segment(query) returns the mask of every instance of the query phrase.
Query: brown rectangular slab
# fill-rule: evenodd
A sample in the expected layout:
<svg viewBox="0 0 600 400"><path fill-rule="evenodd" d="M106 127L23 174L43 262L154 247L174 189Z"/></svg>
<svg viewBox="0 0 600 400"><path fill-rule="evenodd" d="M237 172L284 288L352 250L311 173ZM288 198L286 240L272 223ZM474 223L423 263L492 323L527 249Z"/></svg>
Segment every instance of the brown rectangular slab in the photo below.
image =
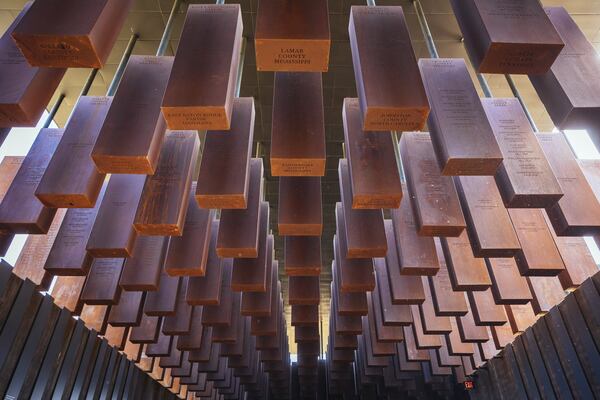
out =
<svg viewBox="0 0 600 400"><path fill-rule="evenodd" d="M321 73L276 72L275 76L274 85L270 159L272 176L324 176L326 156L323 98L323 89Z"/></svg>
<svg viewBox="0 0 600 400"><path fill-rule="evenodd" d="M81 293L81 299L84 303L94 305L109 305L118 304L121 293L121 289L119 285L119 281L123 267L124 259L120 258L98 258L93 261L87 276L85 284Z"/></svg>
<svg viewBox="0 0 600 400"><path fill-rule="evenodd" d="M358 98L345 98L342 111L344 130L344 142L345 154L348 160L350 180L352 193L352 208L363 209L398 208L402 197L402 190L394 146L397 145L392 135L385 132L365 132L362 128L361 113Z"/></svg>
<svg viewBox="0 0 600 400"><path fill-rule="evenodd" d="M385 260L386 263L393 304L421 304L426 298L421 280L421 276L413 276L404 274L401 270L396 247L397 242L391 220L384 220L388 251Z"/></svg>
<svg viewBox="0 0 600 400"><path fill-rule="evenodd" d="M197 182L193 182L188 196L187 205L187 212L181 236L174 236L170 239L165 262L165 269L168 274L172 276L203 276L205 275L212 231L211 226L215 214L213 210L205 209L199 207L195 199L194 194Z"/></svg>
<svg viewBox="0 0 600 400"><path fill-rule="evenodd" d="M377 258L373 260L376 273L376 287L372 294L378 298L373 300L380 304L382 315L382 324L388 326L404 326L412 324L412 317L410 311L410 307L407 305L403 305L393 304L390 285L388 284L389 277L385 260L381 258Z"/></svg>
<svg viewBox="0 0 600 400"><path fill-rule="evenodd" d="M419 64L425 87L432 109L428 122L432 143L443 175L494 175L502 161L503 157L485 113L480 100L463 59L420 59Z"/></svg>
<svg viewBox="0 0 600 400"><path fill-rule="evenodd" d="M510 74L542 74L548 71L564 46L563 41L544 11L539 1L532 0L504 3L491 0L474 0L460 1L452 0L451 3L464 37L465 46L476 69L481 73Z"/></svg>
<svg viewBox="0 0 600 400"><path fill-rule="evenodd" d="M36 66L68 68L102 68L105 64L131 8L133 1L105 0L84 4L75 0L65 1L53 0L39 3L33 3L12 34L19 48L30 64Z"/></svg>
<svg viewBox="0 0 600 400"><path fill-rule="evenodd" d="M178 336L177 342L176 344L178 349L185 351L199 350L202 346L203 333L205 328L202 324L203 306L194 307L190 330L187 334Z"/></svg>
<svg viewBox="0 0 600 400"><path fill-rule="evenodd" d="M106 331L108 324L108 318L110 310L110 306L104 306L84 305L81 312L80 317L81 320L84 321L86 327L97 331L101 335Z"/></svg>
<svg viewBox="0 0 600 400"><path fill-rule="evenodd" d="M452 329L450 333L445 336L445 340L442 342L443 346L439 349L446 353L447 353L451 356L469 356L474 354L474 348L473 344L463 341L461 336L459 330L457 322L455 318L451 317L450 322ZM461 364L462 366L462 360L460 360Z"/></svg>
<svg viewBox="0 0 600 400"><path fill-rule="evenodd" d="M488 331L485 326L481 326L476 324L474 314L469 304L468 306L468 313L463 316L456 318L456 323L460 336L461 340L466 343L482 343L486 342L490 339L488 335ZM466 293L463 293L464 297L467 297Z"/></svg>
<svg viewBox="0 0 600 400"><path fill-rule="evenodd" d="M25 4L23 9L0 38L0 127L5 128L36 125L65 73L66 69L40 68L31 66L17 47L11 35L14 30L29 9L31 4Z"/></svg>
<svg viewBox="0 0 600 400"><path fill-rule="evenodd" d="M173 62L173 57L158 57L133 55L129 60L106 118L92 151L92 158L98 170L104 173L135 174L153 174L157 167L161 144L165 135L166 125L160 111L160 106Z"/></svg>
<svg viewBox="0 0 600 400"><path fill-rule="evenodd" d="M250 172L247 208L238 210L222 210L221 215L216 246L216 250L219 257L236 258L242 257L246 258L254 258L258 257L259 229L259 221L261 201L261 196L263 184L263 168L262 159L254 158L250 162Z"/></svg>
<svg viewBox="0 0 600 400"><path fill-rule="evenodd" d="M310 305L296 305L292 307L291 325L295 327L298 326L309 326L318 325L319 315L318 306Z"/></svg>
<svg viewBox="0 0 600 400"><path fill-rule="evenodd" d="M260 211L259 234L259 246L258 244L259 253L257 258L238 258L233 260L233 273L231 285L233 291L252 292L265 292L267 288L266 284L268 272L267 266L268 260L272 260L274 249L274 240L273 236L268 234L269 224L269 204L266 202L262 202Z"/></svg>
<svg viewBox="0 0 600 400"><path fill-rule="evenodd" d="M202 335L200 343L201 343L201 347L199 349L191 350L189 356L189 361L197 363L207 362L211 359L212 347L219 347L219 344L212 345L212 327L203 327Z"/></svg>
<svg viewBox="0 0 600 400"><path fill-rule="evenodd" d="M130 333L129 340L133 343L156 343L158 339L162 322L162 317L150 316L143 314L142 318L139 326L133 327L130 329Z"/></svg>
<svg viewBox="0 0 600 400"><path fill-rule="evenodd" d="M238 67L242 42L242 34L243 28L241 8L238 4L219 5L195 4L188 8L174 64L162 104L162 112L170 129L212 130L230 130L232 115L232 106L238 74Z"/></svg>
<svg viewBox="0 0 600 400"><path fill-rule="evenodd" d="M345 222L345 231L347 243L347 252L346 254L348 258L361 258L384 257L387 252L387 243L385 237L385 230L383 224L383 214L381 210L361 210L352 208L352 194L350 180L348 163L346 159L340 159L338 169L338 174L342 204L342 209Z"/></svg>
<svg viewBox="0 0 600 400"><path fill-rule="evenodd" d="M66 214L58 232L45 264L44 268L54 275L58 275L73 276L73 275L84 276L90 267L93 258L86 248L100 205L105 193L106 184L99 195L99 200L93 208L75 208L66 210Z"/></svg>
<svg viewBox="0 0 600 400"><path fill-rule="evenodd" d="M440 268L436 275L428 276L428 284L436 315L443 316L460 316L465 315L469 310L462 292L456 292L453 290L450 276L439 239L435 239L435 246L437 255L440 262ZM424 281L423 286L427 286Z"/></svg>
<svg viewBox="0 0 600 400"><path fill-rule="evenodd" d="M509 324L507 324L500 326L493 326L489 328L491 328L492 338L497 349L502 349L512 342L515 337Z"/></svg>
<svg viewBox="0 0 600 400"><path fill-rule="evenodd" d="M339 290L342 292L364 292L373 290L375 286L375 280L372 259L364 258L348 258L345 256L347 248L344 227L345 223L341 204L336 203L336 217L337 229L339 236L335 235L333 240L334 256L338 267L339 277Z"/></svg>
<svg viewBox="0 0 600 400"><path fill-rule="evenodd" d="M453 290L459 291L474 290L478 291L484 290L492 285L491 281L486 268L484 260L480 258L475 258L467 233L463 232L459 237L453 238L440 238L441 243L444 255L446 261Z"/></svg>
<svg viewBox="0 0 600 400"><path fill-rule="evenodd" d="M112 102L112 97L95 96L81 96L78 101L70 117L62 138L51 159L37 187L35 194L40 201L47 206L59 208L91 208L95 206L106 175L99 172L91 158L91 152Z"/></svg>
<svg viewBox="0 0 600 400"><path fill-rule="evenodd" d="M458 236L465 228L465 222L454 183L451 177L442 175L438 164L429 133L425 132L404 132L400 138L399 149L406 180L406 184L413 213L416 229L421 236Z"/></svg>
<svg viewBox="0 0 600 400"><path fill-rule="evenodd" d="M467 295L476 325L503 325L507 323L507 318L505 310L503 306L495 303L494 298L490 289L483 291L471 291L467 292Z"/></svg>
<svg viewBox="0 0 600 400"><path fill-rule="evenodd" d="M279 295L281 286L278 280L274 280L267 294L270 296L271 308L268 316L253 316L251 319L250 330L250 334L254 336L275 336L280 334L279 320L280 320L282 312L282 304ZM294 318L292 312L292 319Z"/></svg>
<svg viewBox="0 0 600 400"><path fill-rule="evenodd" d="M212 221L211 234L211 239L205 275L201 277L190 277L189 282L188 291L186 297L189 304L194 305L212 305L219 304L219 300L221 291L221 282L224 269L230 270L233 266L233 259L220 259L217 255L215 249L219 227L219 221Z"/></svg>
<svg viewBox="0 0 600 400"><path fill-rule="evenodd" d="M118 304L110 307L110 311L108 319L109 324L118 327L136 326L140 324L144 304L145 292L123 291L120 296Z"/></svg>
<svg viewBox="0 0 600 400"><path fill-rule="evenodd" d="M195 308L186 302L186 294L188 282L188 278L182 278L181 284L177 293L176 306L174 315L164 317L164 321L162 327L162 333L169 335L184 335L190 332L192 322L195 312ZM198 308L199 312L203 312L202 308Z"/></svg>
<svg viewBox="0 0 600 400"><path fill-rule="evenodd" d="M22 279L28 279L37 285L39 290L47 290L52 282L52 276L48 271L43 268L65 215L65 209L59 209L56 214L47 234L28 235L12 270L12 272Z"/></svg>
<svg viewBox="0 0 600 400"><path fill-rule="evenodd" d="M554 171L563 191L564 196L554 205L546 209L557 234L561 236L572 236L595 235L600 233L600 203L586 179L563 133L538 133L537 137L551 166Z"/></svg>
<svg viewBox="0 0 600 400"><path fill-rule="evenodd" d="M406 351L406 356L409 361L429 361L429 354L426 350L418 349L416 343L414 332L412 327L403 327L404 335L404 342L398 345L405 347Z"/></svg>
<svg viewBox="0 0 600 400"><path fill-rule="evenodd" d="M485 260L492 283L492 293L497 304L527 304L532 298L525 278L520 273L517 264L513 258L490 258Z"/></svg>
<svg viewBox="0 0 600 400"><path fill-rule="evenodd" d="M400 268L400 272L405 275L435 275L438 271L440 267L438 258L435 251L434 237L423 236L419 235L416 228L410 203L407 196L403 202L401 204L399 209L391 210L392 224L395 237L395 246L397 249ZM406 188L404 185L404 193L407 195Z"/></svg>
<svg viewBox="0 0 600 400"><path fill-rule="evenodd" d="M321 271L321 236L315 236L311 237L305 236L288 236L284 238L284 248L285 272L287 276L319 276Z"/></svg>
<svg viewBox="0 0 600 400"><path fill-rule="evenodd" d="M583 237L577 237L557 236L546 214L544 214L549 227L549 230L553 237L564 264L565 268L558 276L564 290L574 289L583 283L584 281L598 272L598 268L589 247Z"/></svg>
<svg viewBox="0 0 600 400"><path fill-rule="evenodd" d="M163 270L161 273L159 283L159 290L148 292L146 298L144 306L144 313L150 316L159 316L174 315L176 306L175 302L181 281L181 277L171 277Z"/></svg>
<svg viewBox="0 0 600 400"><path fill-rule="evenodd" d="M559 279L554 276L528 276L526 279L533 297L531 304L535 313L538 314L542 314L548 312L553 307L561 302L565 296L565 293Z"/></svg>
<svg viewBox="0 0 600 400"><path fill-rule="evenodd" d="M531 304L523 304L522 305L516 304L505 305L505 309L511 327L514 333L520 333L525 331L529 327L534 324L537 319L536 315Z"/></svg>
<svg viewBox="0 0 600 400"><path fill-rule="evenodd" d="M376 330L375 323L373 316L368 316L362 317L363 334L368 352L372 352L373 356L390 356L395 354L395 346L393 342L387 342L381 341L377 338L376 334ZM399 326L395 328L400 329Z"/></svg>
<svg viewBox="0 0 600 400"><path fill-rule="evenodd" d="M278 211L278 233L282 236L320 236L323 229L321 178L317 177L279 177L279 184Z"/></svg>
<svg viewBox="0 0 600 400"><path fill-rule="evenodd" d="M248 202L248 193L250 170L250 163L254 134L255 112L254 99L250 97L233 99L231 127L230 131L206 131L202 156L198 178L198 184L195 193L195 197L200 207L217 209L246 209Z"/></svg>
<svg viewBox="0 0 600 400"><path fill-rule="evenodd" d="M548 275L553 276L558 274L564 270L564 264L552 236L541 209L509 209L509 213L522 249L515 255L515 259L519 268L521 275Z"/></svg>
<svg viewBox="0 0 600 400"><path fill-rule="evenodd" d="M137 239L133 249L133 255L125 260L119 284L125 291L154 291L158 290L161 271L162 271L169 239L168 237L160 236L139 236Z"/></svg>
<svg viewBox="0 0 600 400"><path fill-rule="evenodd" d="M374 292L367 293L367 299L369 306L369 317L370 325L374 326L374 331L371 331L371 334L375 335L376 339L381 342L391 342L393 343L403 341L403 331L401 326L393 325L384 325L382 308L380 303L379 294L374 291Z"/></svg>
<svg viewBox="0 0 600 400"><path fill-rule="evenodd" d="M188 197L192 181L192 176L198 155L200 142L196 131L168 131L164 138L155 172L146 179L134 221L134 226L137 232L144 235L181 236L187 212Z"/></svg>
<svg viewBox="0 0 600 400"><path fill-rule="evenodd" d="M291 305L318 305L320 301L320 292L319 277L307 277L293 276L288 278L288 303Z"/></svg>
<svg viewBox="0 0 600 400"><path fill-rule="evenodd" d="M0 163L0 204L6 193L10 187L18 171L22 164L24 157L20 156L5 156ZM1 242L0 250L5 254L12 242L14 235L10 230L4 229L0 230Z"/></svg>
<svg viewBox="0 0 600 400"><path fill-rule="evenodd" d="M128 331L127 327L118 327L109 325L104 335L104 339L108 342L109 346L111 346L121 350L124 348L127 337Z"/></svg>
<svg viewBox="0 0 600 400"><path fill-rule="evenodd" d="M232 303L229 324L220 324L212 327L212 339L213 343L227 343L229 344L234 343L238 335L237 331L242 329L240 318L240 311L241 293L232 293Z"/></svg>
<svg viewBox="0 0 600 400"><path fill-rule="evenodd" d="M216 304L204 305L202 321L203 325L207 326L228 325L231 320L233 293L231 288L232 272L232 266L229 264L224 264L221 279L217 283L220 287L220 295Z"/></svg>
<svg viewBox="0 0 600 400"><path fill-rule="evenodd" d="M441 347L442 343L442 337L439 335L429 335L424 333L423 329L423 325L419 311L418 305L410 305L414 323L412 324L413 332L417 349L423 350L424 349L433 349Z"/></svg>
<svg viewBox="0 0 600 400"><path fill-rule="evenodd" d="M94 257L128 257L132 255L134 245L137 235L133 226L133 222L140 198L146 177L142 175L124 174L116 174L111 176L86 246L86 250Z"/></svg>
<svg viewBox="0 0 600 400"><path fill-rule="evenodd" d="M161 330L159 333L158 340L155 342L147 345L145 351L145 355L152 357L161 357L168 356L170 353L173 340L172 336L164 335Z"/></svg>
<svg viewBox="0 0 600 400"><path fill-rule="evenodd" d="M362 115L364 131L406 131L423 129L429 112L429 105L418 69L408 28L402 8L397 6L385 7L352 6L350 13L349 31L355 79Z"/></svg>
<svg viewBox="0 0 600 400"><path fill-rule="evenodd" d="M56 305L68 310L75 315L79 315L83 306L83 303L80 299L80 295L84 285L86 277L78 276L61 276L56 278L52 288L51 294Z"/></svg>
<svg viewBox="0 0 600 400"><path fill-rule="evenodd" d="M562 197L563 192L552 170L527 118L519 101L515 98L486 98L481 101L503 155L504 160L495 177L497 184L505 205L510 208L543 208L552 206Z"/></svg>
<svg viewBox="0 0 600 400"><path fill-rule="evenodd" d="M338 313L343 316L362 316L368 314L366 296L364 292L343 292L339 289L341 284L340 277L340 273L335 259L332 263L332 275L333 281L331 286L332 296L335 297L338 305L337 310Z"/></svg>
<svg viewBox="0 0 600 400"><path fill-rule="evenodd" d="M421 320L423 324L423 329L426 334L448 334L453 330L450 322L452 318L450 317L437 315L435 309L430 288L426 277L420 277L423 283L422 285L424 290L425 297L425 301L418 306L421 316Z"/></svg>
<svg viewBox="0 0 600 400"><path fill-rule="evenodd" d="M454 178L467 224L467 233L471 243L474 255L478 257L512 257L521 249L509 216L495 182L494 178L485 176L464 176Z"/></svg>
<svg viewBox="0 0 600 400"><path fill-rule="evenodd" d="M256 28L254 33L256 57L256 66L258 71L286 71L309 72L324 72L328 70L330 46L330 34L328 8L328 2L324 0L309 0L297 3L290 3L273 0L263 0L258 8L256 19Z"/></svg>
<svg viewBox="0 0 600 400"><path fill-rule="evenodd" d="M245 292L242 294L241 315L246 316L261 317L270 316L273 307L272 298L272 291L276 289L278 281L278 262L270 258L267 258L267 279L266 283L267 291L263 292Z"/></svg>
<svg viewBox="0 0 600 400"><path fill-rule="evenodd" d="M49 129L41 129L27 155L23 160L22 164L15 176L0 205L0 229L6 229L16 233L46 234L56 212L55 208L45 207L35 196L35 190L65 130L47 128Z"/></svg>
<svg viewBox="0 0 600 400"><path fill-rule="evenodd" d="M543 8L565 43L565 46L548 72L541 75L531 75L529 78L538 95L556 126L562 129L585 129L590 121L596 120L600 104L600 84L596 78L600 73L600 65L595 48L563 6Z"/></svg>

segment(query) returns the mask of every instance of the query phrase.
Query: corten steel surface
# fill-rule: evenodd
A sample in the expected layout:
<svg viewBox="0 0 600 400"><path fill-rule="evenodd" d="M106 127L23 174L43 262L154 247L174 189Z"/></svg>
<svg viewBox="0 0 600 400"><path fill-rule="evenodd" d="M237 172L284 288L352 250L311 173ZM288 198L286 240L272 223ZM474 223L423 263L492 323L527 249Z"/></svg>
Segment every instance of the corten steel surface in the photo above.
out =
<svg viewBox="0 0 600 400"><path fill-rule="evenodd" d="M443 175L494 175L502 161L502 154L496 140L470 76L464 59L420 59L419 65L426 92L432 107L428 122L432 143Z"/></svg>
<svg viewBox="0 0 600 400"><path fill-rule="evenodd" d="M46 207L34 195L37 186L50 159L63 135L64 129L43 129L39 133L12 182L0 205L0 228L9 230L15 233L29 233L38 234L47 233L56 212L55 208Z"/></svg>
<svg viewBox="0 0 600 400"><path fill-rule="evenodd" d="M425 125L429 111L429 105L418 68L404 14L402 7L382 7L352 6L350 11L349 34L356 85L362 113L363 130L370 131L396 130L401 131L421 130Z"/></svg>
<svg viewBox="0 0 600 400"><path fill-rule="evenodd" d="M441 244L448 269L453 289L457 291L465 291L469 290L480 291L490 287L491 281L482 258L476 258L473 253L467 233L463 232L459 237L453 238L440 238Z"/></svg>
<svg viewBox="0 0 600 400"><path fill-rule="evenodd" d="M288 278L288 294L289 296L288 301L290 305L318 305L320 301L319 286L319 277L292 276Z"/></svg>
<svg viewBox="0 0 600 400"><path fill-rule="evenodd" d="M92 262L92 256L87 252L86 247L106 189L106 185L104 185L94 208L75 208L66 210L66 214L58 232L56 239L45 262L44 268L54 275L76 276L85 276Z"/></svg>
<svg viewBox="0 0 600 400"><path fill-rule="evenodd" d="M536 314L542 314L548 312L553 307L560 303L565 296L565 293L562 289L559 279L554 276L530 276L526 278L533 298L531 304Z"/></svg>
<svg viewBox="0 0 600 400"><path fill-rule="evenodd" d="M556 204L547 208L547 212L557 234L561 236L571 236L596 235L600 233L600 203L586 179L566 138L563 133L538 133L537 136L549 162L557 177L564 195Z"/></svg>
<svg viewBox="0 0 600 400"><path fill-rule="evenodd" d="M429 133L423 132L404 132L400 139L399 149L406 180L408 195L404 200L411 202L416 229L421 236L458 236L465 228L465 223L454 183L451 177L442 175L438 164Z"/></svg>
<svg viewBox="0 0 600 400"><path fill-rule="evenodd" d="M240 313L244 316L261 317L270 316L273 305L271 293L273 289L273 285L277 286L278 278L278 262L271 259L267 259L267 279L266 284L267 290L264 292L244 292L242 295L241 309Z"/></svg>
<svg viewBox="0 0 600 400"><path fill-rule="evenodd" d="M344 226L347 245L347 252L342 256L350 258L359 258L384 257L387 252L387 246L385 236L385 230L383 224L383 214L382 210L374 210L352 209L352 197L348 163L346 159L339 159L338 173L341 197L341 209L345 222Z"/></svg>
<svg viewBox="0 0 600 400"><path fill-rule="evenodd" d="M556 276L564 270L564 264L550 231L552 227L547 225L543 210L537 209L509 209L509 213L522 249L514 256L522 276Z"/></svg>
<svg viewBox="0 0 600 400"><path fill-rule="evenodd" d="M262 159L252 159L250 162L250 171L247 206L246 209L236 209L222 210L221 215L216 250L219 257L247 257L254 258L258 256L259 230L259 223L261 200L261 196L263 184L263 164Z"/></svg>
<svg viewBox="0 0 600 400"><path fill-rule="evenodd" d="M124 259L120 258L103 258L94 260L89 270L85 284L81 292L81 299L85 304L96 305L109 305L118 304L121 293L121 289L119 285L119 281L123 267Z"/></svg>
<svg viewBox="0 0 600 400"><path fill-rule="evenodd" d="M425 333L430 334L449 334L452 330L451 322L452 317L437 315L435 309L429 284L426 277L420 277L425 296L425 301L418 306Z"/></svg>
<svg viewBox="0 0 600 400"><path fill-rule="evenodd" d="M342 292L339 288L341 284L340 272L335 261L333 261L332 270L333 281L332 282L332 296L335 296L338 304L337 312L342 316L359 316L366 315L368 311L367 309L366 296L364 292Z"/></svg>
<svg viewBox="0 0 600 400"><path fill-rule="evenodd" d="M25 158L21 156L6 156L0 163L0 204L11 185ZM2 229L0 235L0 249L2 254L6 254L6 252L10 246L15 235L8 229Z"/></svg>
<svg viewBox="0 0 600 400"><path fill-rule="evenodd" d="M399 209L391 210L391 217L394 230L395 239L401 273L405 275L436 275L440 267L438 259L435 251L434 238L427 236L420 236L416 228L411 207L405 185L404 188L405 195Z"/></svg>
<svg viewBox="0 0 600 400"><path fill-rule="evenodd" d="M98 170L103 173L136 174L153 174L157 167L161 144L165 135L166 126L165 121L160 112L161 97L165 90L167 82L173 63L173 57L139 56L135 55L130 58L114 97L112 104L92 151L92 158Z"/></svg>
<svg viewBox="0 0 600 400"><path fill-rule="evenodd" d="M320 276L322 264L321 251L321 237L295 236L289 236L284 239L285 243L284 248L285 274L288 276Z"/></svg>
<svg viewBox="0 0 600 400"><path fill-rule="evenodd" d="M507 98L503 99L482 99L483 105L503 155L504 160L495 177L497 184L506 206L512 208L543 208L553 206L563 195L560 185L543 151L521 106L516 98Z"/></svg>
<svg viewBox="0 0 600 400"><path fill-rule="evenodd" d="M470 0L464 1L450 0L451 4L464 37L465 45L476 69L481 73L512 74L529 74L536 75L546 73L552 65L564 46L563 40L544 11L540 2L536 0L528 0L501 2L494 0Z"/></svg>
<svg viewBox="0 0 600 400"><path fill-rule="evenodd" d="M486 263L490 277L492 281L492 293L497 304L527 304L532 298L526 280L520 273L514 258L488 258Z"/></svg>
<svg viewBox="0 0 600 400"><path fill-rule="evenodd" d="M323 219L321 183L321 178L317 177L279 177L279 184L278 211L277 219L278 223L278 235L283 236L321 236L323 228Z"/></svg>
<svg viewBox="0 0 600 400"><path fill-rule="evenodd" d="M254 137L255 107L253 98L235 98L233 102L231 126L230 131L207 131L205 136L197 188L195 192L197 202L202 208L237 209L242 209L247 207L250 166L250 162Z"/></svg>
<svg viewBox="0 0 600 400"><path fill-rule="evenodd" d="M36 190L35 194L41 202L50 207L65 208L90 208L96 205L105 175L98 171L91 157L91 152L112 102L112 97L92 96L82 96L79 100L72 113L62 138L49 163Z"/></svg>
<svg viewBox="0 0 600 400"><path fill-rule="evenodd" d="M196 131L171 131L166 133L162 146L156 170L153 175L149 176L146 180L134 222L134 226L137 232L143 235L182 236L183 226L187 212L188 196L192 182L192 177L199 150L200 142Z"/></svg>
<svg viewBox="0 0 600 400"><path fill-rule="evenodd" d="M467 233L472 246L473 252L476 257L508 257L513 256L519 251L520 246L508 213L504 205L499 191L493 178L485 176L463 176L454 178L467 224Z"/></svg>
<svg viewBox="0 0 600 400"><path fill-rule="evenodd" d="M204 276L209 252L211 233L211 223L214 218L214 211L206 209L200 208L196 201L195 196L196 182L193 182L187 197L187 212L182 233L182 235L171 237L165 261L165 271L172 276L184 275L191 276Z"/></svg>
<svg viewBox="0 0 600 400"><path fill-rule="evenodd" d="M40 2L33 3L11 35L30 64L35 66L69 68L102 68L106 62L130 10L133 4L133 0L97 0L85 3L75 0L48 0Z"/></svg>
<svg viewBox="0 0 600 400"><path fill-rule="evenodd" d="M439 269L435 275L428 277L428 282L436 314L442 316L462 316L466 314L468 310L464 296L462 292L456 292L453 290L447 266L439 239L435 239L435 245L436 253L439 260Z"/></svg>
<svg viewBox="0 0 600 400"><path fill-rule="evenodd" d="M412 322L412 317L410 313L410 307L406 305L393 304L392 294L389 282L389 276L385 260L381 258L374 259L374 266L376 274L376 287L373 293L377 295L382 312L382 317L383 325L390 326L409 326Z"/></svg>
<svg viewBox="0 0 600 400"><path fill-rule="evenodd" d="M146 177L142 175L115 174L111 176L85 249L94 257L128 257L132 255L137 234L132 226Z"/></svg>
<svg viewBox="0 0 600 400"><path fill-rule="evenodd" d="M345 150L348 161L352 193L352 207L360 209L398 208L402 197L402 190L394 146L395 145L393 137L385 132L366 132L362 131L358 99L345 98L342 114L344 125Z"/></svg>
<svg viewBox="0 0 600 400"><path fill-rule="evenodd" d="M421 276L415 276L407 275L401 272L396 241L392 220L384 220L385 232L388 249L385 261L389 278L389 283L392 295L392 304L422 304L426 297L424 291Z"/></svg>
<svg viewBox="0 0 600 400"><path fill-rule="evenodd" d="M194 130L229 130L231 125L233 100L238 73L238 67L242 42L243 25L240 4L218 5L197 5L191 4L188 9L175 59L162 104L162 113L169 129Z"/></svg>
<svg viewBox="0 0 600 400"><path fill-rule="evenodd" d="M164 316L173 315L175 311L175 304L176 296L183 278L179 277L171 277L163 270L160 277L159 286L159 290L150 292L148 292L146 298L144 306L144 314L151 316Z"/></svg>
<svg viewBox="0 0 600 400"><path fill-rule="evenodd" d="M211 223L211 234L209 252L206 264L206 270L204 276L200 277L190 277L188 287L186 298L189 304L194 305L218 305L221 292L221 282L224 269L231 269L233 264L233 259L220 259L217 255L216 249L217 237L219 230L219 221L213 220Z"/></svg>
<svg viewBox="0 0 600 400"><path fill-rule="evenodd" d="M530 80L553 122L561 129L586 129L590 123L597 121L597 112L600 105L600 87L597 77L600 73L600 64L594 46L588 40L577 24L564 7L544 7L546 12L552 23L564 41L565 46L549 71L544 75L529 76Z"/></svg>
<svg viewBox="0 0 600 400"><path fill-rule="evenodd" d="M324 176L326 156L322 73L315 73L277 72L274 79L272 125L270 159L272 176Z"/></svg>
<svg viewBox="0 0 600 400"><path fill-rule="evenodd" d="M495 303L491 290L491 288L484 291L470 291L466 293L473 313L476 324L481 325L488 325L492 326L499 325L504 325L507 321L506 313L503 306Z"/></svg>
<svg viewBox="0 0 600 400"><path fill-rule="evenodd" d="M5 128L23 126L35 126L40 118L44 110L62 79L65 73L65 69L31 67L16 46L11 36L12 32L23 16L29 6L26 6L0 38L0 127Z"/></svg>
<svg viewBox="0 0 600 400"><path fill-rule="evenodd" d="M329 65L331 39L330 34L328 0L307 0L299 2L291 0L260 0L256 16L256 26L254 34L257 70L264 71L327 72Z"/></svg>
<svg viewBox="0 0 600 400"><path fill-rule="evenodd" d="M145 292L133 291L122 291L118 303L110 308L108 319L109 324L115 327L126 327L137 326L141 320L145 295Z"/></svg>
<svg viewBox="0 0 600 400"><path fill-rule="evenodd" d="M125 291L155 291L159 289L160 274L163 268L167 246L169 241L169 237L159 236L144 236L140 235L136 240L133 250L133 254L125 260L119 284Z"/></svg>

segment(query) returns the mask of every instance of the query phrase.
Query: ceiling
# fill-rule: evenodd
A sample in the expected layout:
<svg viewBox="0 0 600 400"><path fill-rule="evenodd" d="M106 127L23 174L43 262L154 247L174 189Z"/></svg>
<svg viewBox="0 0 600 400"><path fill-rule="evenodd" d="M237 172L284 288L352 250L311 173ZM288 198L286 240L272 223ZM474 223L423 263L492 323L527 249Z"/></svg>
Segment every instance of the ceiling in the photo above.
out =
<svg viewBox="0 0 600 400"><path fill-rule="evenodd" d="M356 97L356 92L347 31L350 5L365 5L367 0L329 0L330 27L332 40L329 71L323 75L327 151L326 177L322 180L324 229L322 240L323 254L323 268L321 276L321 313L325 338L327 337L329 305L329 284L331 280L332 240L335 231L334 206L339 197L337 178L337 163L342 154L343 132L341 114L342 100L346 97ZM270 175L269 155L273 81L273 73L256 71L253 40L258 0L238 0L225 3L240 3L243 11L244 35L248 40L240 96L254 96L256 103L255 149L265 159L266 197L271 205L271 228L276 237L276 255L279 260L280 275L285 298L287 301L287 280L283 271L283 242L277 235L277 204L278 180ZM104 95L114 75L118 63L131 35L136 32L139 36L133 54L155 54L174 0L134 0L133 8L106 65L97 75L91 87L89 95ZM448 0L420 0L440 56L467 58L461 39L461 35ZM600 50L600 0L542 0L545 6L564 5L596 48ZM48 108L53 104L61 93L66 95L56 117L58 126L64 125L90 73L89 69L69 69ZM526 77L514 76L515 81L534 120L542 132L552 130L553 126L533 88ZM402 5L404 9L417 57L424 58L429 56L412 3L408 0L378 0L377 5ZM0 32L5 30L25 4L26 0L0 0ZM184 0L177 13L167 55L173 55L177 47L187 3L214 3L210 1L188 1ZM502 75L486 75L494 97L512 97L511 91ZM288 305L286 310L288 325L290 319ZM289 329L290 338L294 330Z"/></svg>

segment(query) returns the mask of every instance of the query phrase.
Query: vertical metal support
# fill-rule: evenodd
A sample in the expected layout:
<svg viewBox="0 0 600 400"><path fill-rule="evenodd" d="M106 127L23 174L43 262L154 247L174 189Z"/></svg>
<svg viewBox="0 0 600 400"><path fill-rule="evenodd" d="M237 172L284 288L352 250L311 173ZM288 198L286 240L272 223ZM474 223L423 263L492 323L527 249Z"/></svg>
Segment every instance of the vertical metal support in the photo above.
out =
<svg viewBox="0 0 600 400"><path fill-rule="evenodd" d="M510 88L513 94L518 100L522 107L530 124L535 132L539 132L539 130L522 97L515 83L512 78L510 74L505 74L505 77Z"/></svg>
<svg viewBox="0 0 600 400"><path fill-rule="evenodd" d="M429 27L421 4L419 0L413 0L413 4L420 26L423 33L428 50L431 58L439 58L439 54L436 47Z"/></svg>
<svg viewBox="0 0 600 400"><path fill-rule="evenodd" d="M93 69L90 73L82 90L80 93L79 97L84 96L88 94L92 84L98 72L98 69Z"/></svg>
<svg viewBox="0 0 600 400"><path fill-rule="evenodd" d="M395 155L401 183L405 183L406 182L405 178L405 174L403 168L403 166L399 150L399 140L400 136L397 131L392 131L391 134L394 149L394 153Z"/></svg>
<svg viewBox="0 0 600 400"><path fill-rule="evenodd" d="M174 2L162 36L157 51L156 56L163 56L165 53L168 46L173 26L174 19L179 9L180 3L181 5L181 0L174 0Z"/></svg>
<svg viewBox="0 0 600 400"><path fill-rule="evenodd" d="M49 113L43 125L43 128L48 128L51 124L59 109L65 97L65 93L61 93L49 112Z"/></svg>
<svg viewBox="0 0 600 400"><path fill-rule="evenodd" d="M115 75L112 80L107 91L107 96L113 96L115 93L119 84L127 64L139 36L137 34L133 34L130 38L125 51L118 65Z"/></svg>

